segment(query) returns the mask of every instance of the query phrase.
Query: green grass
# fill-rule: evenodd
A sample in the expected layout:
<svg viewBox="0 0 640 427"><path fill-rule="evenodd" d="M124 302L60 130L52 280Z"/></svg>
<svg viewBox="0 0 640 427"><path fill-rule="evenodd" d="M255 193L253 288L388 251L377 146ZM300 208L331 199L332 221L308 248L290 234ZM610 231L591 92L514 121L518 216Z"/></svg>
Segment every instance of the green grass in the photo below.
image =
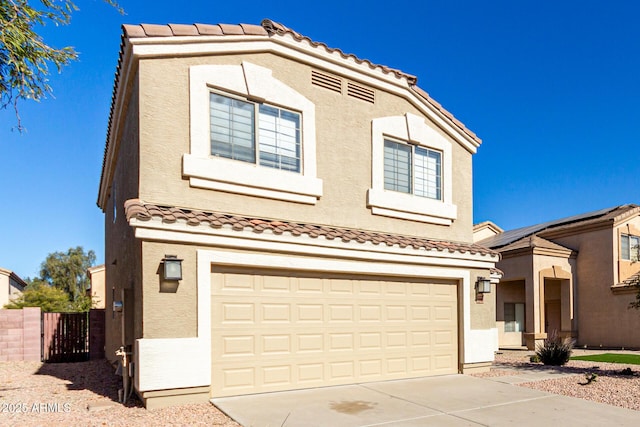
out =
<svg viewBox="0 0 640 427"><path fill-rule="evenodd" d="M629 364L640 365L640 355L632 354L621 354L606 353L602 354L598 354L581 356L576 356L569 358L572 360L580 360L597 362L612 363Z"/></svg>

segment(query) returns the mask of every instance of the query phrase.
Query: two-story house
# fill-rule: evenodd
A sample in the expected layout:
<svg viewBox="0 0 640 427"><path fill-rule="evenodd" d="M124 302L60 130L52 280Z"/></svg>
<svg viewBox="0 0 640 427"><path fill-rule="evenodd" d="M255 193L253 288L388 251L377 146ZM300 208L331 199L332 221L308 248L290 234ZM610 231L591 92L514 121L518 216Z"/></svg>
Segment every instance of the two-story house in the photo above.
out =
<svg viewBox="0 0 640 427"><path fill-rule="evenodd" d="M639 254L640 236L640 206L628 204L507 231L503 231L491 222L479 224L475 227L476 241L501 253L501 260L497 265L504 275L497 287L496 317L501 347L516 347L525 345L532 350L554 330L560 335L574 337L578 346L613 348L640 348L640 313L628 307L635 299L640 272Z"/></svg>
<svg viewBox="0 0 640 427"><path fill-rule="evenodd" d="M22 294L28 284L14 272L0 267L0 309Z"/></svg>
<svg viewBox="0 0 640 427"><path fill-rule="evenodd" d="M472 204L472 157L482 141L416 85L416 77L351 55L314 41L268 19L259 25L126 25L123 30L98 199L105 216L106 249L107 356L114 361L116 349L123 345L131 362L122 372L148 407L235 395L457 373L489 368L496 346L495 297L489 281L497 282L497 253L473 243Z"/></svg>

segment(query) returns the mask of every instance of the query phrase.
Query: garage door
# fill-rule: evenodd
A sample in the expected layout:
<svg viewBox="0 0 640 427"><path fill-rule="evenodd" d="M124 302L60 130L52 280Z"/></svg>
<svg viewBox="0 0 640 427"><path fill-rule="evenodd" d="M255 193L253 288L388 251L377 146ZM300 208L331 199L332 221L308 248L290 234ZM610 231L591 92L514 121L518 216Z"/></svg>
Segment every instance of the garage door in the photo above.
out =
<svg viewBox="0 0 640 427"><path fill-rule="evenodd" d="M333 275L302 276L279 272L241 271L216 271L212 276L212 397L217 397L435 375L457 373L457 286L452 283L428 281L402 281Z"/></svg>

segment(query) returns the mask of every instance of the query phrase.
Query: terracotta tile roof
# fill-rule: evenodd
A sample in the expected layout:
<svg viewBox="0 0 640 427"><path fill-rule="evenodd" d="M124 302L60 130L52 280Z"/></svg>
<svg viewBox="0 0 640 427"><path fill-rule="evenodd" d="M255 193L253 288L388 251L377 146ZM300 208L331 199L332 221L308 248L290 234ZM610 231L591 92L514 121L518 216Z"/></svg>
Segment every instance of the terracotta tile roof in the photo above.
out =
<svg viewBox="0 0 640 427"><path fill-rule="evenodd" d="M399 78L406 78L412 91L423 99L455 127L475 141L480 145L481 139L431 97L428 93L417 86L417 77L383 65L377 65L366 59L362 59L352 54L348 54L337 48L330 48L326 44L314 41L270 19L264 19L260 25L246 24L178 24L158 25L154 24L122 25L123 31L119 57L117 66L109 116L107 135L103 159L100 187L102 189L111 133L119 81L125 50L125 39L160 37L191 36L259 36L270 37L274 35L290 35L294 40L307 43L316 48L323 49L329 53L336 53L345 59L352 60L356 63L365 65L372 69L377 69L387 74L392 74ZM98 203L100 206L100 194Z"/></svg>
<svg viewBox="0 0 640 427"><path fill-rule="evenodd" d="M132 199L125 202L125 214L128 221L134 218L141 221L148 221L154 218L160 219L165 223L174 223L181 219L189 226L208 226L215 228L229 227L237 231L248 229L258 233L268 230L277 235L287 232L295 236L306 235L313 238L322 236L328 240L338 239L346 243L352 241L363 243L384 244L388 246L397 245L402 248L409 247L419 249L466 253L494 256L498 256L498 253L480 245L428 239L424 238L329 226L249 217L216 212L206 212L181 208L162 206L146 203L138 199Z"/></svg>
<svg viewBox="0 0 640 427"><path fill-rule="evenodd" d="M348 54L337 48L330 48L326 44L314 41L281 24L265 18L260 25L244 24L197 24L189 25L179 24L157 25L151 24L123 25L124 37L129 38L154 37L213 35L221 36L226 35L268 36L277 35L290 35L297 41L309 43L313 47L325 49L328 53L337 53L343 58L352 60L359 64L365 64L373 69L379 69L385 73L394 75L399 78L406 78L411 85L415 85L417 80L415 76L403 72L383 65L377 65L366 59L362 59L352 54Z"/></svg>
<svg viewBox="0 0 640 427"><path fill-rule="evenodd" d="M621 287L634 286L640 286L640 272L638 272L620 283L615 286L617 286Z"/></svg>

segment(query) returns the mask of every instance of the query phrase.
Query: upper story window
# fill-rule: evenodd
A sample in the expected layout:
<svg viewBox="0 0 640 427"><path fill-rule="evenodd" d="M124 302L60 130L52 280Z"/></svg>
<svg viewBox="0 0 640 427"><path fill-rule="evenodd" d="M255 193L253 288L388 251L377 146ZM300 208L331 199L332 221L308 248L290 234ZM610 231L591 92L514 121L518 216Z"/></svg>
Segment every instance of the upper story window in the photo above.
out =
<svg viewBox="0 0 640 427"><path fill-rule="evenodd" d="M195 65L190 67L189 82L190 134L190 152L183 155L183 176L189 179L190 186L258 197L308 204L315 204L323 193L323 181L317 177L316 150L315 105L308 99L288 85L272 76L272 70L245 61L238 65Z"/></svg>
<svg viewBox="0 0 640 427"><path fill-rule="evenodd" d="M386 139L384 143L384 189L412 194L437 200L441 200L441 183L442 171L441 162L442 154L434 150L400 143Z"/></svg>
<svg viewBox="0 0 640 427"><path fill-rule="evenodd" d="M295 172L300 172L301 151L300 134L300 114L264 104L253 103L232 98L211 92L210 99L211 155L252 163L256 163L262 166Z"/></svg>
<svg viewBox="0 0 640 427"><path fill-rule="evenodd" d="M372 185L367 194L367 204L371 209L372 214L442 225L450 225L457 217L457 206L453 204L453 154L452 143L421 117L407 112L405 115L377 118L372 121Z"/></svg>
<svg viewBox="0 0 640 427"><path fill-rule="evenodd" d="M640 258L640 237L631 235L627 235L623 234L621 237L621 257L623 260L638 261Z"/></svg>

